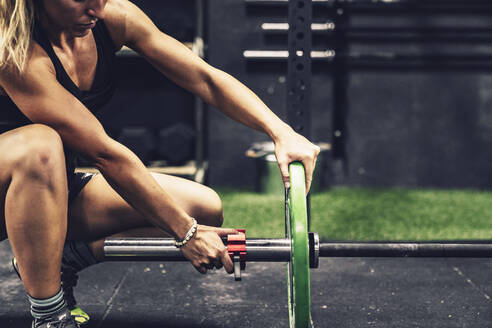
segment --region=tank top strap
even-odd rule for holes
[[[103,20],[98,20],[92,31],[97,48],[98,58],[96,73],[91,90],[82,92],[81,97],[84,104],[90,109],[95,112],[111,99],[115,89],[114,74],[114,70],[116,58],[115,54],[117,50],[113,40],[105,23]]]
[[[70,78],[66,73],[64,68],[62,64],[54,51],[50,41],[47,36],[39,21],[35,20],[34,24],[33,33],[33,38],[45,51],[54,65],[57,80],[71,93],[77,97],[78,90]]]

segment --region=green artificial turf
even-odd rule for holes
[[[341,187],[329,191],[312,195],[311,200],[311,231],[317,231],[323,240],[445,240],[468,239],[492,239],[492,192],[467,190],[381,189],[349,188]],[[284,212],[283,197],[240,191],[218,190],[224,202],[225,226],[240,228],[246,228],[248,237],[261,237],[282,238],[284,234]]]

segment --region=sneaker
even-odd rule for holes
[[[80,327],[75,320],[70,314],[70,311],[67,308],[53,315],[48,318],[40,320],[35,318],[32,323],[32,328],[78,328]]]
[[[64,298],[70,311],[72,317],[80,327],[89,323],[90,318],[88,314],[79,307],[78,307],[74,296],[73,289],[77,284],[78,278],[77,272],[73,269],[67,266],[62,265],[61,272],[61,276],[62,288],[64,292]],[[15,256],[12,260],[12,265],[19,279],[21,279],[16,258],[15,260]],[[50,327],[56,327],[55,325]]]
[[[66,266],[62,264],[61,273],[61,280],[62,288],[64,292],[64,297],[67,304],[68,309],[70,309],[71,315],[80,326],[86,325],[90,319],[89,315],[78,306],[74,296],[74,288],[77,284],[78,280],[78,276],[77,272],[73,268]]]

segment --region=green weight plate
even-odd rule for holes
[[[310,295],[309,249],[307,222],[307,208],[305,188],[305,172],[302,163],[295,162],[290,164],[289,168],[290,176],[290,188],[286,193],[286,202],[285,206],[286,218],[286,238],[291,239],[291,258],[287,268],[289,314],[290,328],[311,328]]]

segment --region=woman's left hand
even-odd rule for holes
[[[290,130],[274,141],[275,145],[275,153],[281,172],[283,181],[286,188],[290,187],[289,176],[289,171],[288,167],[291,162],[298,161],[304,165],[306,178],[306,193],[309,192],[316,163],[316,159],[320,152],[320,147],[316,146],[303,136],[291,130]]]

